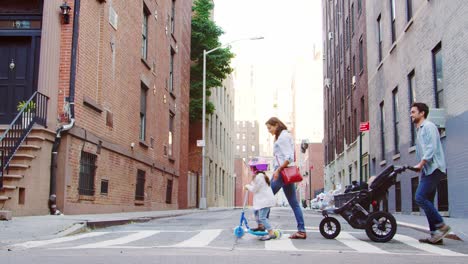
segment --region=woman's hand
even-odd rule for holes
[[[273,174],[273,179],[276,181],[278,179],[279,175],[279,170],[276,170]]]

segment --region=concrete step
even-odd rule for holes
[[[18,148],[21,150],[30,150],[28,149],[36,150],[40,150],[41,148],[40,146],[34,145],[29,145],[23,144]]]
[[[8,180],[9,179],[14,180],[12,179],[17,179],[19,180],[24,178],[24,175],[14,174],[6,174],[2,177],[4,177],[4,180]]]
[[[26,169],[30,168],[30,165],[26,164],[15,163],[11,163],[8,165],[8,169],[10,170],[15,169]]]
[[[14,190],[18,188],[17,186],[7,185],[3,185],[3,189],[6,190]]]
[[[15,153],[13,156],[13,160],[31,160],[35,158],[37,156],[28,154]]]
[[[6,196],[0,196],[0,201],[6,201],[10,199],[10,197]]]

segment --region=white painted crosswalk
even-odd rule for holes
[[[30,249],[37,248],[53,250],[111,249],[121,248],[134,249],[163,248],[199,248],[235,250],[259,250],[292,252],[296,251],[313,252],[350,252],[372,254],[410,254],[467,257],[468,255],[453,251],[443,247],[420,243],[415,239],[405,235],[397,234],[391,242],[385,243],[375,243],[369,240],[362,239],[362,233],[356,232],[343,232],[334,240],[327,240],[320,236],[317,231],[311,231],[307,240],[294,240],[288,239],[288,233],[294,230],[284,230],[285,234],[279,239],[262,242],[257,237],[246,234],[243,238],[235,239],[232,230],[212,229],[205,230],[191,230],[187,231],[177,230],[145,230],[102,232],[93,232],[71,236],[45,240],[31,241],[12,245],[8,248],[21,249]]]

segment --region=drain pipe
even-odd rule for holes
[[[74,3],[73,31],[72,36],[72,51],[71,55],[70,78],[70,85],[68,102],[70,107],[70,123],[60,126],[57,130],[55,140],[52,148],[51,155],[50,178],[50,194],[48,202],[48,205],[51,215],[58,215],[62,214],[58,209],[56,203],[56,191],[57,169],[57,165],[58,151],[61,140],[61,133],[65,131],[69,130],[74,126],[75,120],[74,104],[75,88],[77,57],[76,55],[77,53],[79,30],[80,0],[75,0]]]

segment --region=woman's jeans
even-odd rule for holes
[[[272,190],[275,195],[282,187],[289,204],[294,212],[294,214],[296,219],[298,231],[305,232],[305,228],[303,215],[302,210],[297,200],[296,195],[296,186],[293,182],[293,184],[284,185],[283,181],[282,176],[280,173],[279,176],[277,180],[272,180],[271,185]]]
[[[415,194],[415,200],[419,207],[421,207],[424,211],[428,221],[431,233],[432,233],[439,228],[444,225],[443,219],[437,210],[434,205],[434,200],[438,184],[444,175],[445,174],[438,169],[437,169],[431,174],[426,176],[424,172],[421,173],[420,180],[417,190]]]
[[[271,208],[268,207],[264,208],[257,210],[254,211],[255,218],[257,222],[260,226],[261,223],[265,228],[267,230],[272,230],[272,228],[267,217],[269,215],[270,209]]]

